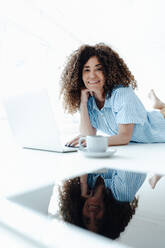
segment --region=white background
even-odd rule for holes
[[[0,0],[0,120],[6,117],[1,104],[3,97],[22,91],[32,89],[46,87],[59,111],[59,120],[65,118],[63,112],[58,100],[59,88],[59,78],[67,57],[71,52],[79,47],[82,43],[92,44],[104,42],[111,46],[123,57],[136,79],[139,85],[137,93],[147,108],[151,109],[147,96],[150,89],[153,87],[161,99],[165,101],[165,75],[164,71],[165,49],[165,27],[164,29],[165,17],[164,12],[165,8],[165,4],[164,0],[70,0],[4,0]],[[65,126],[61,122],[61,129]],[[163,195],[163,189],[159,195]],[[160,201],[154,198],[156,203]],[[127,239],[124,243],[129,243]],[[163,182],[163,178],[159,183]]]
[[[165,78],[164,71],[165,47],[165,32],[164,25],[165,21],[164,12],[165,5],[163,0],[82,0],[71,0],[67,1],[63,0],[58,1],[54,0],[0,0],[0,100],[5,96],[16,93],[23,90],[46,87],[51,93],[55,101],[58,99],[59,87],[59,78],[67,57],[71,52],[79,47],[82,43],[92,44],[104,42],[111,46],[123,57],[136,79],[139,87],[137,92],[146,107],[150,109],[150,103],[147,98],[149,90],[153,87],[162,100],[165,100],[164,89]],[[1,106],[0,111],[2,118],[4,114]],[[61,114],[63,113],[60,108]]]

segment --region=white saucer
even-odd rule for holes
[[[113,156],[116,152],[116,149],[110,149],[105,152],[96,152],[98,153],[94,152],[88,152],[86,149],[85,151],[79,150],[77,151],[79,152],[85,156],[86,157],[101,158],[105,158]]]

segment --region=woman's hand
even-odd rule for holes
[[[96,133],[96,129],[93,127],[92,126],[90,122],[88,110],[88,106],[87,106],[89,95],[92,95],[92,97],[94,93],[93,92],[88,90],[89,89],[82,89],[81,91],[81,95],[80,112],[80,131],[81,135],[85,136],[90,135],[95,135]]]
[[[66,147],[67,146],[75,147],[79,145],[79,138],[88,135],[95,135],[96,133],[96,129],[91,126],[89,118],[88,113],[87,105],[88,99],[90,95],[93,96],[93,92],[88,90],[89,89],[82,89],[81,92],[81,100],[80,107],[81,111],[80,126],[80,133],[82,133],[82,135],[79,135],[75,137],[75,138],[70,141],[66,143]],[[83,140],[81,144],[84,146],[86,146],[86,142],[84,141]]]
[[[87,194],[82,194],[81,192],[81,195],[82,197],[87,199],[91,197],[92,197],[93,194],[92,191],[88,194],[86,193]]]
[[[87,199],[88,198],[92,196],[92,190],[89,194],[88,192],[88,188],[87,181],[88,174],[84,174],[86,175],[80,176],[80,182],[81,192],[81,196]]]
[[[81,92],[81,104],[87,104],[88,100],[88,99],[90,95],[93,96],[93,92],[88,90],[89,89],[82,89]]]
[[[66,146],[70,147],[74,147],[79,146],[79,138],[84,136],[82,135],[80,135],[76,137],[72,140],[66,143]],[[85,146],[86,146],[86,142],[84,141],[82,141],[82,145]]]

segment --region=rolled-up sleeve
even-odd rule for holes
[[[107,188],[110,188],[112,192],[115,199],[121,201],[127,202],[131,202],[134,198],[137,192],[142,185],[145,180],[146,176],[146,174],[144,173],[139,173],[119,170],[115,170],[117,171],[114,171],[111,179],[105,182]]]
[[[144,173],[140,173],[132,172],[121,170],[107,169],[107,172],[103,173],[92,173],[88,174],[88,177],[87,182],[90,189],[94,189],[98,176],[100,176],[104,179],[105,187],[110,189],[112,193],[114,198],[119,201],[128,202],[132,202],[137,192],[140,188],[145,180],[146,176],[146,174]]]
[[[115,114],[116,123],[119,124],[139,124],[144,125],[145,121],[147,117],[146,111],[143,105],[140,100],[136,95],[131,87],[123,87],[116,89],[115,92],[112,97],[113,106],[113,110]]]

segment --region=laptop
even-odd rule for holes
[[[57,152],[74,152],[78,150],[78,148],[72,147],[67,147],[61,143],[59,129],[57,125],[53,111],[51,107],[50,100],[46,89],[30,92],[26,92],[15,96],[11,96],[4,100],[4,105],[7,115],[10,126],[15,137],[19,143],[23,148],[34,149],[46,151]]]

